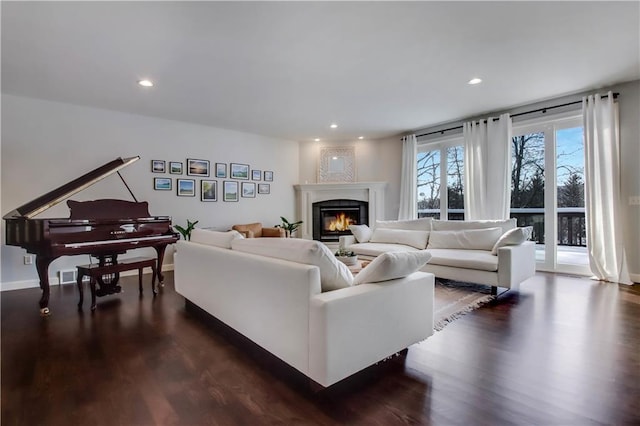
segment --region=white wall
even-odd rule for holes
[[[3,215],[31,200],[117,157],[141,156],[141,160],[123,169],[121,173],[139,201],[148,201],[151,215],[172,215],[174,224],[186,224],[186,219],[199,220],[198,227],[212,227],[227,231],[233,224],[259,221],[269,226],[280,223],[280,216],[293,217],[295,208],[293,185],[298,182],[298,143],[274,139],[262,136],[180,122],[9,95],[2,95],[1,210]],[[215,162],[227,163],[234,162],[248,164],[253,168],[274,171],[270,195],[258,195],[254,198],[241,198],[239,202],[225,202],[221,201],[222,179],[218,179],[218,202],[200,202],[199,179],[196,177],[197,197],[177,197],[175,187],[175,175],[150,173],[151,159],[186,162],[186,158],[210,159],[212,168]],[[37,274],[34,265],[23,265],[24,249],[5,245],[5,224],[2,220],[1,284],[3,289],[37,286]],[[71,198],[77,200],[107,198],[132,199],[120,180],[115,174]],[[49,268],[49,275],[53,277],[59,269],[74,269],[75,265],[88,263],[88,256],[58,258]],[[174,177],[173,191],[153,191],[153,177]],[[68,217],[69,211],[64,202],[37,217]],[[164,264],[173,264],[172,250],[169,246]],[[154,254],[153,249],[140,249],[137,255]]]
[[[629,205],[629,196],[640,196],[640,79],[636,81],[613,87],[612,90],[620,93],[619,103],[620,121],[621,160],[621,189],[623,209],[623,216],[626,252],[628,259],[630,272],[634,281],[640,283],[640,205]]]
[[[385,209],[385,217],[380,219],[397,219],[399,208],[399,195],[401,168],[402,143],[400,137],[387,139],[371,140],[360,140],[348,142],[331,143],[317,142],[299,142],[299,157],[300,183],[317,183],[317,173],[321,148],[328,146],[354,146],[356,157],[356,182],[388,182],[387,189],[385,195],[386,204]]]

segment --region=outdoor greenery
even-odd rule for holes
[[[533,133],[512,137],[511,208],[544,208],[545,171],[544,156],[544,133]],[[464,209],[464,190],[463,186],[464,166],[463,150],[461,146],[446,148],[446,163],[441,161],[441,150],[435,150],[418,153],[417,166],[418,210],[440,209],[440,175],[440,167],[445,163],[447,170],[447,196],[449,209]],[[576,152],[559,151],[557,155],[558,171],[558,207],[584,207],[584,190],[583,169],[563,161],[563,157],[574,156]]]

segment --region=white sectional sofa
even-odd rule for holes
[[[370,229],[365,225],[351,227],[354,235],[340,236],[339,247],[355,252],[363,259],[372,259],[385,252],[412,252],[425,250],[432,254],[431,260],[421,269],[441,278],[490,285],[495,294],[498,287],[509,288],[517,288],[520,283],[535,274],[535,244],[527,240],[530,234],[530,228],[517,228],[515,219],[496,221],[449,221],[424,218],[407,221],[377,221],[374,228]]]
[[[176,291],[187,300],[240,333],[322,386],[327,387],[430,336],[433,332],[434,274],[417,271],[429,258],[424,254],[400,257],[387,255],[358,279],[354,279],[347,267],[338,261],[327,247],[316,241],[297,239],[244,239],[232,232],[225,233],[195,229],[190,241],[178,241],[174,261]]]

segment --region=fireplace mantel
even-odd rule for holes
[[[313,220],[312,216],[313,212],[313,203],[335,199],[350,199],[354,200],[365,201],[369,203],[369,224],[374,225],[376,220],[380,220],[384,218],[384,212],[385,204],[384,199],[387,182],[355,182],[353,183],[333,183],[299,184],[293,186],[296,192],[297,210],[297,215],[303,222],[301,227],[299,237],[307,239],[313,239]]]

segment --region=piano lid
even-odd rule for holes
[[[10,212],[3,217],[4,219],[21,218],[19,217],[30,219],[73,195],[105,178],[136,161],[141,158],[138,156],[123,159],[119,157],[54,190],[47,193]]]

